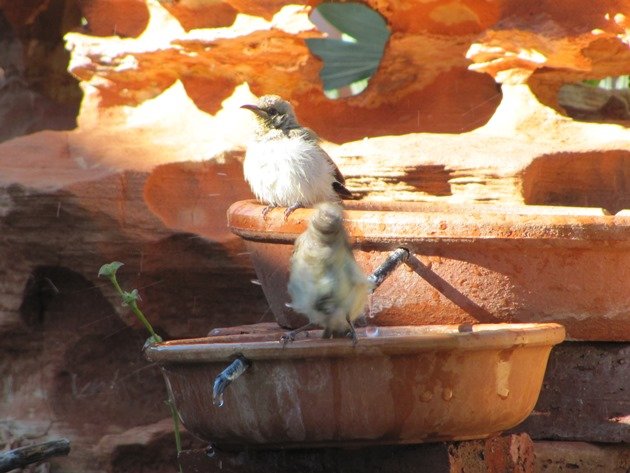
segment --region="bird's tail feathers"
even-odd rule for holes
[[[344,185],[337,181],[334,181],[332,185],[334,190],[340,198],[348,200],[353,200],[358,199],[358,196],[353,195]]]

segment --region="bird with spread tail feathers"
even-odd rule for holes
[[[283,341],[293,340],[297,333],[319,326],[324,328],[323,338],[328,338],[349,335],[356,344],[357,338],[353,323],[363,312],[369,295],[373,288],[373,284],[364,274],[356,262],[343,223],[343,211],[339,204],[328,202],[318,204],[310,220],[307,230],[297,238],[291,260],[291,268],[288,289],[291,300],[290,307],[308,317],[310,323],[283,336]]]
[[[344,198],[352,198],[352,195],[344,185],[345,179],[331,158],[319,145],[319,139],[313,131],[299,124],[292,107],[287,101],[276,95],[266,95],[259,98],[254,105],[245,105],[241,107],[251,111],[255,114],[257,128],[254,140],[248,145],[243,165],[244,176],[257,199],[268,206],[263,211],[263,217],[274,207],[286,207],[285,218],[298,208],[312,206],[320,202],[332,201],[337,202]]]

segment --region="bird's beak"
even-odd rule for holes
[[[266,118],[268,117],[267,113],[261,109],[257,106],[256,105],[246,104],[247,105],[242,105],[240,108],[246,109],[251,111],[257,115],[261,117]]]

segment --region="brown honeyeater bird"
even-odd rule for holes
[[[244,105],[240,107],[252,111],[255,115],[257,127],[253,142],[248,145],[243,165],[244,176],[257,199],[267,205],[262,215],[276,207],[286,207],[285,217],[298,208],[311,206],[323,201],[339,201],[343,198],[352,198],[352,194],[344,187],[345,179],[331,158],[319,145],[319,139],[313,131],[299,124],[292,107],[287,101],[276,95],[266,95],[259,98],[254,105]]]
[[[369,295],[373,288],[373,284],[364,274],[356,262],[343,223],[343,211],[338,203],[325,202],[317,205],[306,231],[297,238],[291,259],[288,291],[291,298],[290,306],[296,311],[308,316],[309,324],[285,335],[283,339],[292,341],[296,333],[318,326],[324,329],[323,338],[350,335],[355,344],[357,339],[353,323],[363,312]]]

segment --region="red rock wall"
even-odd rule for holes
[[[201,336],[214,327],[257,322],[270,316],[244,247],[225,227],[225,211],[231,202],[251,196],[241,177],[240,159],[252,126],[238,106],[256,95],[280,92],[294,102],[299,118],[322,135],[354,191],[369,199],[456,201],[597,206],[615,212],[629,206],[628,166],[630,134],[622,94],[613,104],[621,113],[606,115],[606,99],[596,110],[598,123],[572,121],[558,99],[562,84],[630,72],[630,2],[625,0],[520,2],[471,0],[423,2],[367,2],[385,17],[392,31],[381,65],[364,94],[338,101],[325,99],[318,76],[322,61],[309,53],[303,39],[320,35],[306,19],[313,2],[291,7],[277,1],[35,0],[24,2],[0,0],[0,255],[0,369],[3,381],[0,434],[6,447],[67,435],[73,443],[71,457],[51,461],[57,471],[172,471],[174,450],[160,373],[144,361],[139,351],[147,334],[122,305],[108,283],[95,277],[101,264],[114,260],[126,262],[119,276],[124,288],[139,288],[145,312],[165,337]]]

